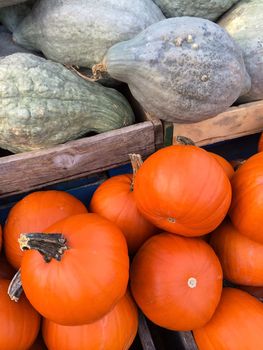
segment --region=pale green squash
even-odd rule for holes
[[[20,152],[49,147],[80,137],[91,131],[98,133],[127,126],[134,122],[134,114],[128,102],[120,93],[113,89],[106,88],[97,83],[85,81],[70,71],[62,65],[31,54],[19,53],[0,59],[0,147],[15,152]]]

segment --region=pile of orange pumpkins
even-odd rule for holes
[[[88,207],[67,192],[50,190],[34,192],[26,196],[12,207],[0,235],[0,247],[3,239],[4,253],[0,260],[0,349],[9,350],[41,349],[35,342],[40,332],[49,350],[91,349],[96,350],[128,350],[135,338],[138,327],[138,308],[154,323],[167,329],[179,331],[192,331],[199,350],[218,350],[263,349],[263,304],[257,299],[263,296],[263,136],[259,145],[259,152],[248,159],[235,171],[230,163],[221,157],[193,145],[179,144],[162,148],[143,161],[136,155],[131,156],[134,173],[114,176],[101,184],[95,192]],[[24,291],[19,299],[10,295],[11,280],[17,270]],[[223,287],[224,280],[232,283],[231,287]]]

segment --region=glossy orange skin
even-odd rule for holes
[[[34,192],[24,197],[23,199],[16,203],[9,213],[4,229],[4,241],[6,256],[11,265],[17,269],[20,267],[23,253],[18,244],[18,239],[21,233],[41,232],[54,223],[69,216],[88,212],[83,203],[67,192],[50,190],[51,191],[44,191]]]
[[[263,304],[247,293],[238,289],[224,288],[220,302],[211,320],[202,328],[194,330],[193,333],[199,350],[228,350],[263,349],[263,339],[262,335],[263,321]]]
[[[40,315],[35,311],[23,294],[17,303],[11,300],[8,295],[7,291],[10,280],[0,279],[0,323],[1,327],[0,336],[0,349],[7,350],[27,350],[34,342],[38,334],[40,326]]]
[[[138,313],[135,304],[132,300],[131,297],[126,294],[116,305],[111,311],[102,318],[96,322],[89,324],[71,327],[59,325],[45,319],[43,323],[42,333],[49,350],[70,350],[74,349],[81,350],[128,350],[136,335],[138,327]]]
[[[127,241],[129,252],[133,255],[147,239],[158,232],[156,227],[147,220],[144,217],[137,208],[132,189],[131,191],[132,179],[132,174],[123,174],[108,179],[99,186],[92,197],[90,205],[90,211],[98,214],[115,223],[122,231]]]
[[[162,149],[150,156],[142,165],[138,171],[135,178],[134,191],[135,198],[139,209],[148,220],[158,227],[166,231],[187,236],[198,236],[206,234],[215,229],[223,220],[228,210],[231,199],[231,185],[222,167],[209,153],[202,149],[195,146],[174,145]]]
[[[16,271],[8,262],[6,258],[2,253],[0,256],[0,279],[9,279],[11,280],[14,276],[16,272]]]
[[[219,163],[223,168],[225,170],[226,174],[227,175],[230,180],[234,174],[234,169],[233,167],[226,159],[219,155],[215,153],[211,152],[209,152]]]
[[[223,271],[224,277],[231,282],[250,286],[263,286],[263,244],[258,243],[239,233],[232,223],[227,221],[221,225],[211,234],[210,243],[219,258]]]
[[[232,202],[229,213],[232,222],[238,230],[249,238],[263,244],[263,152],[259,152],[251,157],[237,170],[231,181],[233,193]]]
[[[258,143],[258,152],[262,152],[263,150],[263,134],[262,132]]]
[[[64,253],[60,262],[54,259],[46,263],[40,253],[36,251],[25,251],[21,266],[21,275],[24,292],[33,306],[40,314],[56,323],[67,325],[78,325],[93,322],[105,315],[125,294],[129,275],[129,260],[127,246],[124,236],[117,226],[96,214],[89,213],[69,217],[53,225],[46,230],[47,233],[61,233],[66,237],[68,249]]]
[[[131,289],[136,302],[142,310],[145,315],[153,322],[160,326],[173,330],[184,330],[184,331],[203,326],[211,318],[220,299],[222,288],[222,270],[218,259],[210,246],[201,239],[193,238],[187,238],[165,233],[152,237],[142,246],[136,255],[132,263],[130,276],[131,282]],[[196,278],[197,284],[193,289],[188,284],[190,278]]]

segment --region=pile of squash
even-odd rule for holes
[[[131,100],[125,92],[128,87],[134,99],[148,112],[163,120],[190,123],[213,117],[235,103],[259,100],[263,98],[262,20],[263,9],[261,0],[118,0],[73,0],[0,0],[0,87],[0,147],[15,153],[50,147],[81,137],[124,127],[136,122]]]
[[[262,229],[263,223],[263,153],[259,142],[259,152],[248,159],[235,171],[226,159],[191,144],[186,138],[178,138],[178,144],[160,149],[143,161],[139,155],[130,155],[134,174],[124,174],[111,177],[98,186],[89,203],[83,203],[67,192],[51,190],[33,192],[25,196],[12,207],[0,235],[1,246],[3,240],[4,254],[0,261],[0,321],[3,329],[0,333],[0,349],[28,350],[41,333],[48,350],[96,349],[113,350],[129,349],[135,338],[138,328],[138,308],[154,323],[169,330],[182,331],[192,331],[199,350],[221,349],[230,350],[263,348],[263,341],[260,330],[263,326],[263,304],[255,298],[263,298],[263,275],[262,271],[263,241]],[[225,280],[229,287],[224,287]]]

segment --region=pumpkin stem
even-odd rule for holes
[[[131,184],[131,191],[133,191],[134,185],[135,177],[137,173],[137,172],[141,166],[142,166],[143,162],[142,158],[140,154],[129,154],[130,159],[133,171],[133,176]]]
[[[55,260],[60,261],[64,251],[68,249],[66,245],[66,238],[62,234],[58,233],[44,234],[46,233],[29,233],[25,234],[21,234],[18,240],[21,250],[25,250],[32,249],[36,250],[43,255],[45,261],[50,262],[52,258],[57,259]]]
[[[104,59],[102,62],[95,65],[93,65],[92,70],[94,80],[97,80],[101,78],[102,76],[102,74],[100,73],[107,72],[106,63],[105,65]]]
[[[18,301],[23,291],[21,279],[21,273],[20,268],[14,276],[10,283],[7,291],[10,298],[12,300],[16,302]]]
[[[185,145],[190,145],[195,146],[194,140],[193,142],[191,139],[184,136],[177,136],[176,139],[176,144]]]

